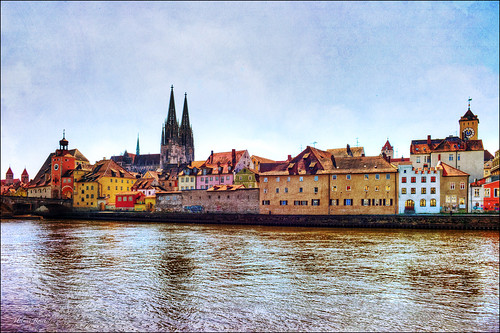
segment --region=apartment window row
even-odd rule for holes
[[[293,204],[295,205],[293,206],[307,206],[309,203],[309,201],[305,200],[295,200]],[[320,199],[311,199],[311,206],[319,206],[320,204]],[[280,200],[279,203],[280,206],[284,206],[288,205],[288,200]],[[263,200],[262,203],[262,205],[270,205],[270,200]]]
[[[436,194],[436,189],[435,187],[431,187],[430,190],[430,194]],[[420,193],[421,194],[427,194],[427,188],[421,188]],[[401,188],[401,194],[407,194],[407,188]],[[411,194],[416,194],[416,188],[410,188]]]
[[[426,183],[427,181],[427,176],[421,176],[420,178],[420,182],[422,183]],[[411,183],[416,183],[417,179],[417,177],[412,176],[411,178],[410,176]],[[430,178],[430,182],[433,183],[437,182],[436,181],[436,176],[431,176]],[[402,177],[401,179],[401,183],[407,183],[407,177]]]
[[[393,199],[361,199],[360,204],[362,206],[392,206],[393,204]],[[353,206],[354,204],[354,200],[352,199],[343,199],[343,206]],[[330,206],[339,206],[341,202],[339,199],[330,199]]]

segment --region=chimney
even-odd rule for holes
[[[348,143],[346,147],[346,152],[348,156],[353,156],[352,152],[351,151],[350,146]]]
[[[213,150],[211,151],[210,160],[210,164],[213,164]]]
[[[427,144],[430,148],[431,144],[431,135],[428,135],[427,138]]]
[[[290,154],[289,156],[288,154],[287,161],[291,161],[292,160],[292,156]]]
[[[391,163],[391,157],[389,156],[387,156],[387,162],[390,163]]]
[[[231,162],[232,160],[232,165],[235,166],[236,164],[236,150],[234,149],[232,149],[232,153],[231,158],[232,156]]]

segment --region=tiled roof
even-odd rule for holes
[[[262,157],[256,156],[257,155],[253,155],[252,154],[251,159],[255,160],[260,163],[275,163],[276,161]]]
[[[219,162],[221,166],[222,165],[227,164],[232,162],[232,151],[228,151],[230,152],[213,153],[213,155],[209,156],[205,162],[204,165],[218,166],[217,165]],[[247,150],[241,150],[239,151],[235,151],[236,163],[237,164],[243,155],[246,151]]]
[[[6,173],[7,174],[13,175],[13,172],[10,167],[9,168]]]
[[[139,191],[123,191],[125,192],[120,192],[115,195],[144,195],[144,193]]]
[[[437,169],[441,169],[443,172],[443,176],[468,176],[469,174],[453,167],[441,161],[440,160],[436,166]]]
[[[468,109],[466,113],[460,119],[460,121],[464,121],[477,120],[479,122],[477,115],[475,115],[472,113],[470,109]]]
[[[135,157],[133,163],[135,166],[150,165],[159,165],[160,163],[160,154],[142,154],[140,155],[135,155]]]
[[[112,177],[129,178],[135,179],[135,177],[129,172],[112,160],[101,160],[96,163],[90,173],[84,175],[78,182],[87,182],[96,181],[104,177]]]
[[[346,157],[351,156],[348,152],[348,148],[344,148],[326,149],[328,150],[326,151],[332,154],[336,157]],[[364,155],[365,154],[364,149],[364,147],[349,147],[349,149],[353,157],[359,157]]]
[[[444,139],[436,139],[430,140],[430,145],[428,140],[412,140],[410,148],[410,154],[428,154],[436,152],[444,152],[467,151],[479,151],[484,150],[482,140],[462,140],[461,138],[454,136],[450,136]]]
[[[363,157],[353,157],[335,158],[337,168],[334,169],[334,173],[352,173],[356,174],[361,173],[372,173],[381,172],[388,173],[397,171],[397,167],[388,162],[381,156],[367,156]]]
[[[488,150],[484,150],[484,160],[485,162],[491,160],[495,159],[494,158],[494,157]]]
[[[390,144],[388,140],[387,140],[383,147],[382,146],[382,150],[393,150],[393,148]]]

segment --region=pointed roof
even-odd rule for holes
[[[28,173],[26,169],[25,167],[23,173],[22,171],[22,176],[25,176],[26,175],[27,177]]]
[[[137,139],[136,151],[136,155],[140,155],[140,151],[139,140],[139,133]]]
[[[382,150],[393,150],[393,146],[391,146],[391,143],[390,145],[389,141],[388,139],[382,148]]]
[[[183,145],[193,146],[194,145],[193,140],[193,136],[191,127],[189,119],[189,115],[187,101],[187,93],[185,93],[185,95],[181,125],[179,130],[179,134],[181,141]]]
[[[468,109],[466,112],[460,119],[460,121],[466,121],[477,120],[479,124],[479,120],[476,114],[475,116],[470,109],[470,105]]]
[[[13,175],[13,172],[10,167],[9,168],[6,173],[8,175]]]
[[[468,176],[469,174],[453,167],[441,161],[439,161],[436,166],[436,169],[440,169],[443,171],[442,175],[446,177],[447,176]]]
[[[190,125],[188,109],[187,98],[187,93],[185,93],[185,97],[184,102],[183,111],[181,123],[181,128],[190,129]]]
[[[78,182],[88,182],[97,181],[103,177],[112,177],[129,178],[135,179],[134,175],[133,175],[114,161],[110,159],[108,160],[103,160],[96,162],[91,172],[83,176]]]

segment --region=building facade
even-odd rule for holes
[[[400,163],[398,167],[399,192],[398,197],[399,214],[405,213],[428,214],[440,212],[440,193],[441,171],[435,168],[416,169],[409,163]]]
[[[441,204],[441,212],[445,213],[450,212],[468,212],[468,187],[470,175],[447,164],[440,161],[436,167],[439,170],[441,170],[440,198]]]

